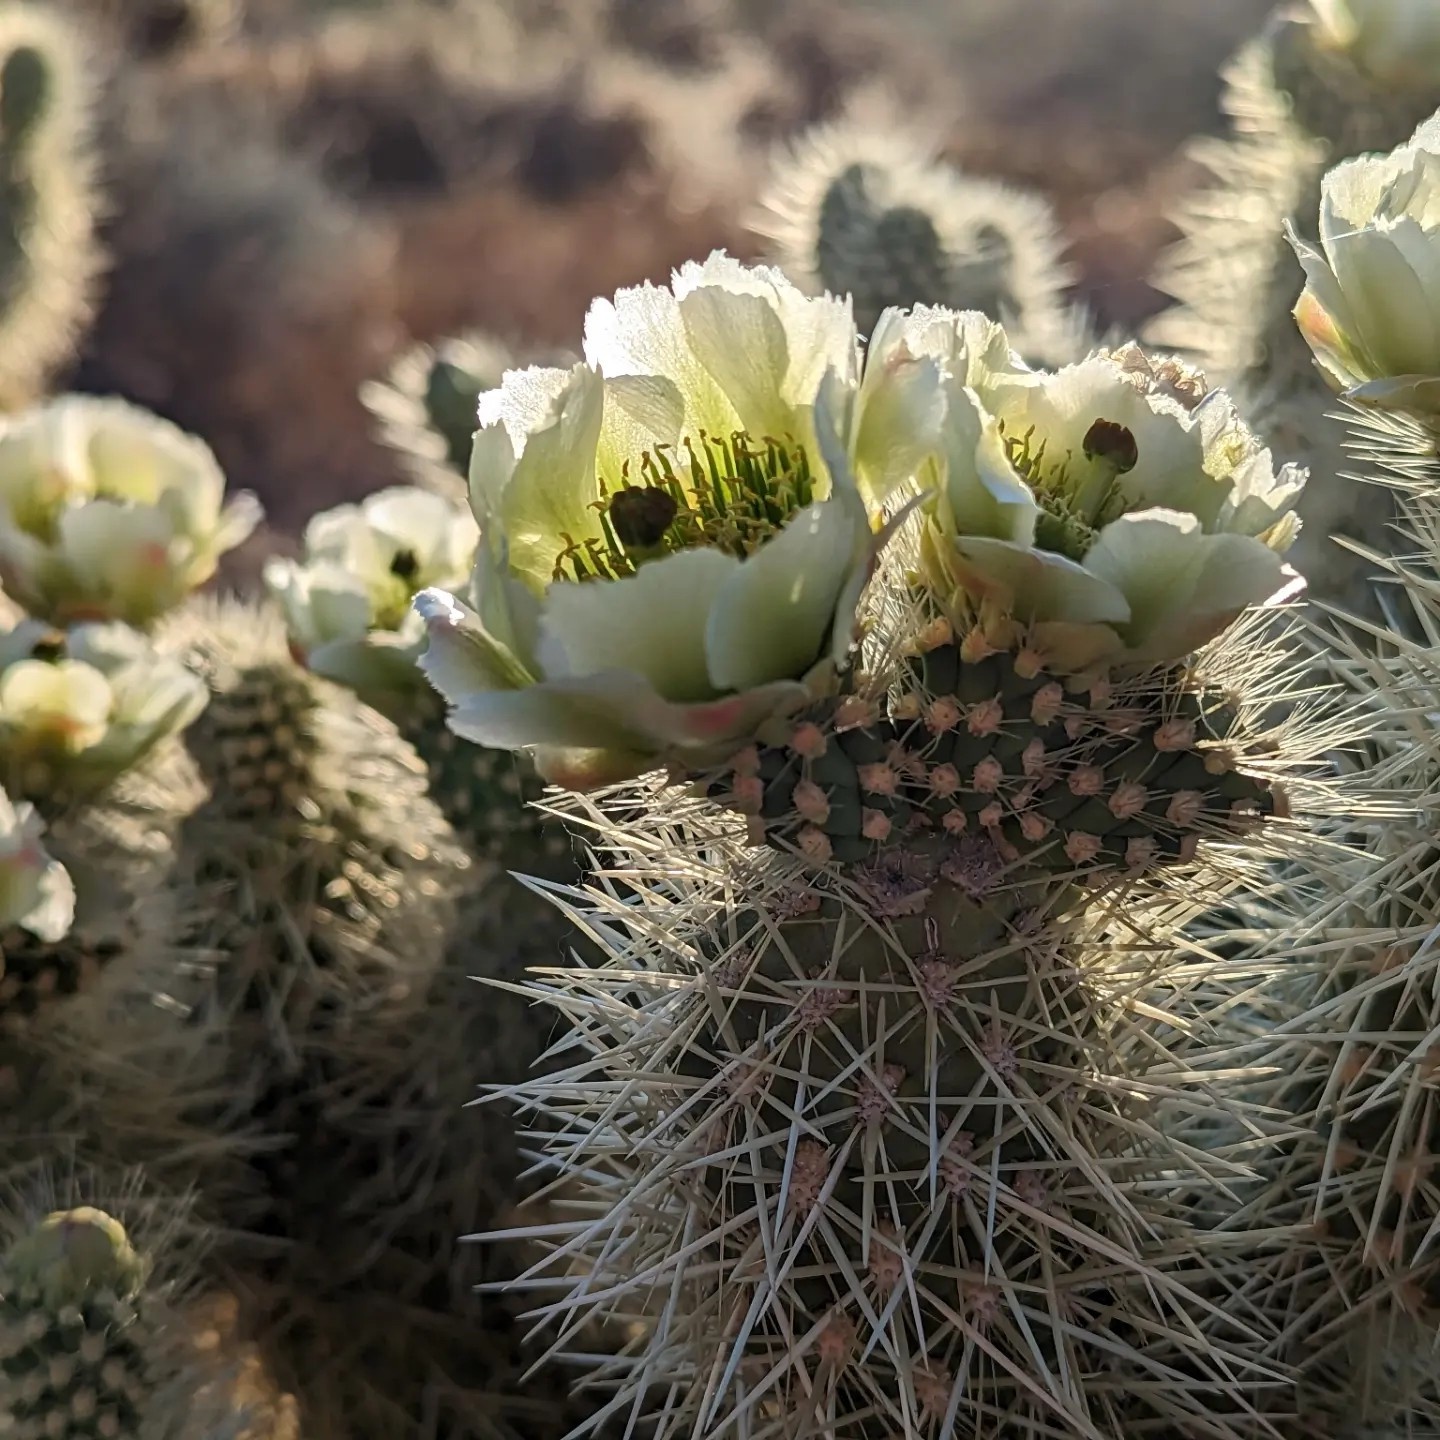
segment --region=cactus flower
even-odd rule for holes
[[[71,929],[75,910],[75,892],[71,877],[63,865],[48,854],[40,841],[45,825],[31,804],[22,802],[16,806],[0,788],[0,929],[16,926],[27,931],[45,944],[57,942]]]
[[[1026,628],[1030,643],[1055,668],[1077,670],[1115,661],[1161,662],[1179,659],[1215,636],[1250,605],[1270,599],[1299,581],[1280,558],[1299,528],[1292,507],[1306,477],[1294,466],[1275,471],[1270,455],[1243,424],[1229,398],[1174,362],[1153,360],[1133,346],[1046,374],[1004,361],[1003,332],[975,317],[931,313],[893,319],[874,345],[933,358],[944,374],[945,414],[932,459],[935,478],[924,550],[926,579],[937,593],[967,613],[957,618],[1012,618]]]
[[[764,722],[830,685],[852,644],[857,604],[880,544],[859,487],[879,488],[911,463],[905,427],[919,401],[899,374],[878,394],[861,390],[857,337],[848,301],[805,297],[776,270],[748,268],[720,254],[676,272],[671,288],[641,287],[595,303],[586,321],[585,362],[573,368],[509,372],[500,389],[482,395],[471,465],[471,502],[483,536],[469,603],[437,588],[422,592],[416,603],[430,634],[423,670],[450,703],[452,730],[483,745],[532,749],[545,776],[573,787],[631,776],[676,753],[697,766],[742,746]]]
[[[430,587],[459,588],[467,582],[479,534],[467,510],[436,493],[414,487],[395,487],[375,493],[358,505],[344,505],[316,515],[306,528],[304,561],[272,560],[265,569],[265,581],[282,606],[293,646],[313,671],[363,692],[401,688],[422,681],[415,663],[425,642],[424,625],[411,603],[416,592]]]
[[[57,624],[112,619],[144,627],[214,576],[221,556],[242,542],[258,524],[261,509],[252,495],[239,494],[226,503],[224,475],[205,443],[144,410],[117,399],[67,395],[0,421],[0,581],[11,595],[35,615]]]
[[[1360,70],[1382,85],[1409,88],[1432,87],[1440,68],[1440,7],[1432,0],[1311,0],[1324,42],[1346,53]]]
[[[1367,155],[1338,165],[1323,179],[1318,248],[1290,234],[1308,281],[1294,315],[1325,373],[1354,401],[1434,413],[1440,410],[1440,120],[1440,116],[1421,126],[1408,144],[1387,155]]]
[[[189,725],[203,710],[207,697],[203,682],[180,663],[160,656],[142,635],[119,622],[80,625],[65,634],[28,619],[0,637],[0,753],[11,787],[43,799],[54,786],[66,791],[97,788],[120,775],[163,741]]]

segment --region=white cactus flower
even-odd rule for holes
[[[226,503],[224,476],[206,444],[149,412],[120,400],[67,394],[21,414],[0,419],[0,578],[6,590],[32,613],[58,624],[113,619],[146,626],[213,576],[222,555],[242,542],[254,529],[262,513],[254,496],[239,494]]]
[[[311,670],[364,692],[401,689],[421,681],[415,664],[426,642],[423,622],[410,603],[417,592],[430,587],[461,589],[469,577],[480,533],[468,511],[438,494],[415,487],[394,487],[373,494],[359,505],[345,505],[316,515],[306,529],[303,561],[273,560],[266,566],[265,581],[282,606],[293,645]]]
[[[80,625],[67,632],[54,631],[39,621],[27,620],[0,636],[0,753],[10,782],[28,792],[53,784],[78,792],[103,786],[137,763],[159,743],[183,730],[202,712],[208,698],[203,682],[180,663],[160,656],[142,635],[120,622]]]
[[[1440,74],[1440,7],[1432,0],[1310,0],[1325,43],[1345,52],[1359,69],[1382,85],[1421,89],[1434,86],[1436,76]]]
[[[1004,332],[978,318],[931,311],[893,319],[875,344],[935,361],[944,411],[935,438],[924,571],[930,586],[967,619],[1003,617],[1017,622],[1050,665],[1077,671],[1112,662],[1162,662],[1181,658],[1215,636],[1252,604],[1266,601],[1299,581],[1280,558],[1298,530],[1292,508],[1306,477],[1292,466],[1276,472],[1270,455],[1242,423],[1231,401],[1175,362],[1153,361],[1133,345],[1047,374],[1005,362]]]
[[[437,589],[417,597],[431,640],[421,666],[452,706],[451,729],[483,745],[532,749],[546,777],[575,787],[635,774],[673,754],[699,766],[744,744],[764,722],[831,684],[854,639],[855,611],[883,536],[874,535],[859,483],[879,488],[914,460],[909,436],[893,430],[910,412],[895,388],[861,399],[858,341],[848,301],[805,297],[776,270],[746,267],[719,253],[677,271],[669,288],[643,286],[593,304],[586,322],[585,362],[569,370],[511,371],[500,389],[482,396],[471,468],[471,501],[483,537],[469,604]]]
[[[32,805],[23,801],[16,806],[0,788],[0,929],[19,927],[46,944],[61,940],[73,925],[76,901],[73,881],[64,866],[48,854],[41,842],[45,824]]]
[[[1419,128],[1408,144],[1387,155],[1362,156],[1333,168],[1323,181],[1319,247],[1290,235],[1308,281],[1294,315],[1323,370],[1352,400],[1431,413],[1440,412],[1440,119],[1439,115]]]

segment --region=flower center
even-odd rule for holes
[[[30,648],[30,658],[45,663],[57,663],[65,658],[66,636],[61,630],[51,630],[40,636]]]
[[[1120,423],[1097,418],[1082,440],[1082,463],[1068,450],[1058,464],[1050,462],[1044,438],[1036,447],[1034,426],[1022,435],[1004,434],[1007,457],[1033,490],[1041,510],[1036,529],[1036,546],[1075,561],[1083,560],[1103,527],[1126,513],[1128,502],[1118,478],[1134,469],[1139,459],[1138,444],[1132,431]]]
[[[686,549],[718,549],[744,559],[780,531],[795,514],[815,502],[815,484],[805,449],[792,441],[756,440],[743,431],[721,439],[701,431],[694,442],[688,436],[677,446],[659,445],[622,467],[622,485],[612,492],[601,481],[601,499],[592,505],[599,514],[602,536],[578,543],[567,533],[554,567],[553,580],[617,579],[634,574],[640,565]]]

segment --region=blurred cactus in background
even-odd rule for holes
[[[14,408],[37,397],[49,376],[66,360],[91,309],[103,259],[96,238],[100,201],[96,183],[92,132],[100,59],[76,24],[55,6],[13,0],[0,18],[0,409]]]
[[[458,497],[463,494],[479,395],[499,385],[506,370],[515,367],[516,359],[511,350],[490,336],[476,333],[410,349],[393,364],[384,381],[370,381],[362,390],[362,399],[375,419],[379,438],[399,455],[401,462],[416,484]]]
[[[980,311],[1007,324],[1018,351],[1039,364],[1060,364],[1080,357],[1088,346],[1084,319],[1066,305],[1065,292],[1073,277],[1060,258],[1063,246],[1054,214],[1043,198],[998,182],[967,176],[940,162],[922,134],[904,130],[864,112],[810,131],[778,165],[764,197],[757,229],[773,242],[775,263],[807,291],[853,295],[857,326],[868,336],[885,308],[929,304]]]

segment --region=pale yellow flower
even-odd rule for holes
[[[471,469],[471,502],[483,536],[470,602],[438,589],[423,592],[415,602],[430,631],[425,673],[452,705],[451,729],[483,745],[533,749],[545,774],[574,785],[633,774],[672,754],[699,765],[744,743],[765,722],[831,685],[853,642],[856,608],[881,540],[875,536],[859,484],[878,493],[913,459],[907,439],[880,434],[908,415],[902,397],[861,395],[858,341],[847,301],[805,297],[778,272],[716,256],[678,271],[670,288],[643,286],[592,305],[585,333],[585,362],[569,370],[511,371],[500,388],[481,397]]]
[[[375,493],[360,504],[341,506],[314,516],[306,530],[303,561],[272,560],[265,569],[265,581],[282,606],[292,642],[311,670],[362,691],[391,690],[423,682],[415,664],[425,643],[424,624],[410,603],[418,591],[432,587],[459,589],[468,582],[479,534],[471,515],[463,507],[426,489],[398,486]]]
[[[18,925],[46,944],[58,941],[71,929],[75,910],[75,893],[72,879],[63,865],[48,854],[40,840],[45,826],[31,803],[15,804],[0,788],[0,929]]]
[[[1333,168],[1323,181],[1318,247],[1290,235],[1306,274],[1306,286],[1295,312],[1298,325],[1330,380],[1353,400],[1432,413],[1440,410],[1440,119],[1422,125],[1409,143],[1387,155],[1362,156]]]
[[[0,419],[0,577],[6,590],[33,614],[56,623],[110,619],[146,626],[212,577],[222,555],[242,542],[257,525],[261,510],[254,497],[243,493],[225,502],[225,480],[211,451],[202,441],[154,415],[118,399],[67,394],[21,414]]]
[[[140,633],[120,623],[78,625],[68,632],[55,631],[37,621],[26,621],[0,637],[0,758],[22,783],[37,764],[41,774],[80,790],[100,786],[129,769],[158,745],[190,724],[206,705],[204,682],[179,663],[159,655]]]

